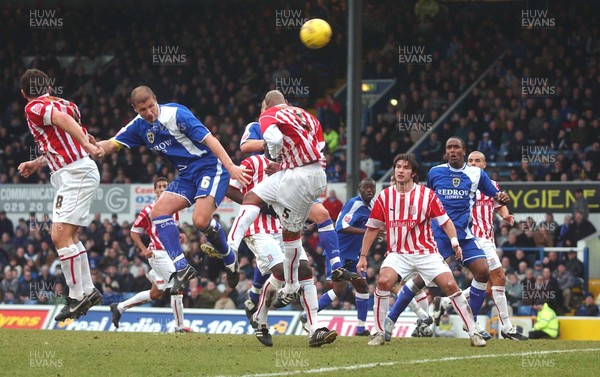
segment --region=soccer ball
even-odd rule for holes
[[[307,47],[313,49],[318,49],[323,47],[328,44],[331,38],[332,34],[332,30],[329,24],[325,20],[316,18],[306,21],[300,29],[300,38],[303,44]]]

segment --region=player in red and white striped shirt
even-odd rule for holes
[[[53,209],[51,237],[60,258],[62,270],[69,288],[67,303],[54,320],[60,321],[81,316],[93,305],[101,304],[102,296],[92,283],[86,249],[76,236],[80,226],[88,226],[90,208],[100,181],[97,165],[87,156],[101,158],[105,151],[90,143],[87,132],[81,124],[79,109],[72,102],[49,95],[50,78],[43,72],[36,69],[28,69],[21,78],[21,92],[28,102],[24,109],[29,129],[42,156],[34,160],[21,163],[18,168],[19,173],[26,178],[47,164],[52,171],[51,182],[56,190]]]
[[[324,161],[324,157],[321,152],[325,145],[321,124],[316,117],[301,108],[290,106],[285,103],[282,103],[269,108],[262,113],[259,119],[260,128],[266,142],[271,144],[269,148],[275,151],[274,154],[279,155],[277,149],[280,150],[282,169],[289,169],[312,164],[320,161]]]
[[[147,276],[152,284],[152,289],[140,292],[127,300],[117,304],[110,304],[113,325],[117,328],[123,312],[132,307],[141,305],[152,300],[157,300],[161,299],[165,290],[173,286],[173,281],[169,279],[176,270],[173,262],[158,237],[156,228],[152,223],[152,209],[157,200],[165,190],[169,183],[168,178],[160,177],[154,181],[154,192],[156,196],[156,200],[145,207],[138,215],[131,229],[131,238],[140,250],[142,256],[146,257],[152,269]],[[184,327],[183,304],[183,291],[171,293],[171,301],[175,322],[175,332],[192,332],[189,328]],[[140,237],[144,232],[151,238],[148,247],[145,246]],[[180,233],[181,243],[185,243],[185,233]],[[179,217],[177,211],[173,217],[177,224]]]
[[[431,221],[436,219],[450,239],[457,261],[463,258],[454,225],[446,213],[439,199],[431,189],[417,184],[418,163],[413,155],[401,154],[395,157],[393,164],[394,168],[395,184],[381,192],[374,203],[363,240],[360,258],[357,267],[358,271],[367,271],[367,255],[381,227],[385,225],[388,249],[385,259],[381,266],[375,295],[374,312],[377,332],[370,338],[369,345],[381,345],[385,343],[384,334],[386,330],[384,323],[389,307],[390,290],[397,281],[399,276],[405,278],[414,273],[420,274],[426,284],[433,281],[450,297],[456,310],[460,315],[468,330],[473,346],[485,346],[485,342],[475,330],[474,321],[467,300],[457,285],[449,268],[438,251],[431,228]],[[402,287],[402,294],[398,296],[400,313],[404,310],[420,289],[411,280]]]
[[[490,279],[487,286],[488,294],[491,294],[499,314],[501,326],[501,333],[504,338],[515,340],[527,340],[527,337],[520,334],[510,321],[505,290],[506,279],[504,271],[498,257],[494,237],[494,232],[493,219],[495,211],[507,222],[511,225],[514,223],[514,218],[509,212],[506,206],[498,204],[494,199],[485,195],[478,190],[476,193],[476,202],[472,212],[473,218],[473,233],[478,239],[479,247],[485,252],[490,272]],[[483,169],[487,166],[485,156],[480,151],[474,151],[468,155],[468,164]],[[500,190],[498,183],[494,181],[491,182]],[[465,290],[465,296],[469,296],[468,290]]]
[[[283,169],[272,175],[256,186],[245,196],[240,211],[240,216],[235,220],[233,230],[230,234],[229,243],[234,250],[238,250],[243,235],[259,214],[259,207],[262,201],[272,206],[282,221],[285,259],[284,268],[286,284],[283,291],[284,296],[296,295],[300,287],[298,276],[298,255],[302,248],[301,231],[307,219],[313,203],[323,192],[327,184],[325,172],[321,164],[323,157],[321,150],[324,146],[321,126],[316,118],[302,109],[288,105],[281,92],[274,90],[267,93],[264,100],[265,110],[259,119],[260,126],[270,157],[275,159],[281,156]]]
[[[237,237],[242,237],[256,257],[258,269],[263,276],[271,275],[262,289],[255,312],[250,318],[258,340],[264,345],[269,346],[273,345],[268,323],[268,310],[273,303],[275,294],[281,289],[285,280],[285,274],[284,269],[286,264],[283,253],[284,243],[281,231],[281,223],[277,217],[265,212],[260,212],[254,223],[250,225],[245,233],[238,232],[239,220],[245,215],[243,208],[234,222],[230,234],[230,240],[241,242]],[[309,345],[314,348],[332,342],[337,338],[337,333],[326,328],[317,328],[318,322],[317,318],[318,304],[317,291],[311,269],[308,265],[308,259],[301,244],[296,256],[298,267],[296,275],[300,286],[300,301],[307,314],[308,321],[310,326],[309,335]],[[236,181],[231,181],[227,196],[239,203],[245,199],[244,195],[251,193],[254,187],[268,180],[268,166],[272,162],[263,155],[255,155],[245,159],[240,166],[251,172],[252,177],[250,182],[245,188]],[[264,208],[267,204],[262,201],[258,205]]]

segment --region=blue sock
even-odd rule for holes
[[[482,290],[471,285],[470,290],[469,305],[472,311],[475,323],[477,321],[477,317],[483,304],[485,299],[486,293],[485,289]]]
[[[227,242],[227,238],[219,222],[212,218],[208,227],[202,231],[206,236],[210,242],[221,255],[223,255],[223,261],[225,265],[230,265],[235,263],[235,255],[229,247]]]
[[[332,270],[342,267],[341,260],[340,262],[339,255],[340,253],[338,240],[332,220],[329,219],[318,225],[318,231],[321,244],[327,256],[327,262],[331,261],[331,266]]]
[[[262,275],[259,269],[255,267],[254,271],[253,282],[253,288],[254,288],[259,292],[262,288],[264,284],[268,279],[270,276],[270,274],[264,275]],[[252,290],[249,290],[249,297],[254,304],[258,304],[260,294],[261,293],[256,293]]]
[[[397,298],[391,310],[387,315],[392,321],[396,322],[399,316],[406,308],[410,302],[415,296],[415,293],[405,285],[404,285]]]
[[[318,311],[320,311],[324,309],[330,305],[337,297],[333,291],[334,290],[329,290],[319,298],[318,305]]]
[[[164,215],[151,219],[156,229],[160,241],[165,248],[170,258],[174,259],[183,253],[180,241],[180,236],[178,228],[174,220],[172,215]],[[177,271],[181,270],[187,266],[187,261],[185,257],[175,262],[175,267]]]
[[[365,324],[368,312],[369,294],[367,293],[362,294],[357,292],[355,296],[355,301],[357,312],[358,325],[356,330],[357,334],[363,332],[365,329],[364,322]]]

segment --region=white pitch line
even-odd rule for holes
[[[446,357],[431,359],[422,359],[406,361],[388,362],[381,362],[362,364],[347,366],[329,367],[314,369],[289,371],[281,372],[253,374],[244,375],[241,377],[269,377],[290,376],[302,374],[311,374],[324,373],[345,370],[351,371],[352,370],[366,369],[381,366],[408,365],[432,363],[435,362],[454,361],[475,359],[526,356],[536,356],[548,354],[568,353],[577,352],[599,352],[600,348],[586,348],[584,349],[569,349],[557,350],[531,351],[515,353],[497,354],[488,354],[450,357]],[[225,376],[215,376],[218,377],[227,377]]]

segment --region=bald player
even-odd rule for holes
[[[200,121],[183,105],[172,103],[159,105],[155,96],[151,89],[145,86],[139,86],[132,91],[131,96],[132,107],[138,115],[109,140],[96,142],[108,155],[124,148],[132,148],[143,145],[152,151],[163,154],[179,172],[178,177],[170,183],[153,207],[151,217],[163,249],[168,252],[175,265],[176,271],[171,277],[174,281],[171,293],[179,292],[188,281],[196,276],[196,271],[187,262],[182,250],[178,228],[173,218],[175,213],[194,204],[193,223],[204,234],[223,257],[230,287],[235,287],[239,280],[237,258],[235,252],[228,246],[226,236],[220,224],[211,217],[227,192],[230,177],[245,185],[249,183],[249,172],[234,164],[220,143]]]

